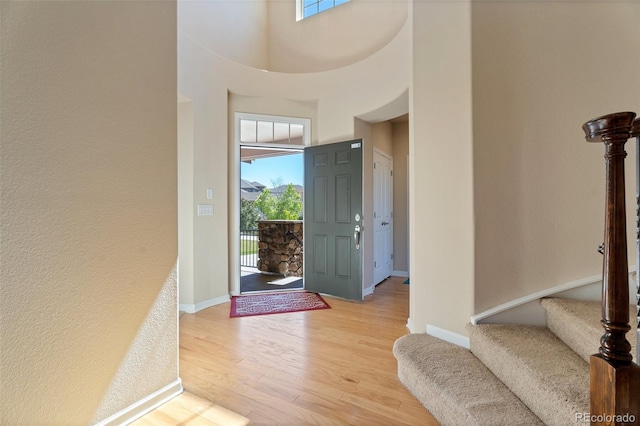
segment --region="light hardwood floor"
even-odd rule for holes
[[[397,377],[397,365],[392,353],[393,342],[408,331],[405,325],[408,317],[408,285],[403,284],[404,278],[393,277],[378,286],[373,294],[360,303],[325,297],[332,309],[242,318],[229,318],[229,302],[196,313],[182,315],[180,319],[180,373],[186,392],[185,398],[195,398],[196,404],[180,400],[173,402],[178,408],[166,404],[138,421],[137,425],[158,424],[182,424],[186,425],[217,424],[212,419],[200,418],[197,413],[223,407],[249,419],[252,425],[427,425],[439,425],[426,409],[402,386]],[[190,418],[184,411],[192,411]]]
[[[247,426],[251,421],[247,418],[194,395],[185,391],[177,397],[168,402],[131,424],[134,426],[173,426],[178,425],[201,426]]]

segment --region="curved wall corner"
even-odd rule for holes
[[[364,0],[352,0],[337,7],[299,21],[291,18],[296,16],[296,0],[270,1],[268,7],[268,37],[269,61],[267,69],[279,72],[302,73],[326,71],[354,64],[372,55],[393,40],[404,25],[407,19],[408,2],[404,0],[376,1]]]
[[[249,1],[217,0],[213,1],[179,1],[178,6],[178,25],[181,32],[208,51],[242,65],[265,70],[288,73],[315,73],[352,65],[374,54],[394,39],[407,21],[408,0],[373,1],[367,0],[352,0],[337,7],[300,21],[296,21],[296,0],[285,0],[273,1],[261,0]]]
[[[268,31],[268,11],[267,0],[238,1],[234,0],[196,1],[187,0],[178,2],[178,29],[205,49],[235,62],[260,69],[266,69],[268,65],[268,38],[264,36]]]

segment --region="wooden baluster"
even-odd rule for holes
[[[626,156],[624,145],[628,139],[635,114],[630,112],[612,114],[589,121],[583,127],[589,142],[605,142],[606,174],[606,206],[603,274],[603,295],[602,324],[606,332],[601,340],[600,353],[606,360],[627,363],[632,359],[630,345],[625,336],[630,329],[628,308],[629,303],[626,225],[624,160]]]
[[[640,368],[632,363],[631,346],[626,338],[626,333],[630,330],[629,319],[629,292],[626,233],[625,190],[624,161],[626,155],[624,145],[630,136],[635,113],[631,112],[622,112],[599,117],[584,124],[583,128],[588,142],[605,142],[606,174],[606,204],[603,273],[602,314],[603,335],[600,341],[599,354],[592,355],[590,360],[591,394],[591,418],[603,421],[592,421],[591,425],[640,425],[640,399],[637,394],[640,387]],[[633,416],[634,422],[620,422],[624,415]]]
[[[637,325],[636,354],[636,364],[640,364],[640,118],[636,118],[633,123],[631,132],[631,136],[636,138],[636,204],[637,202],[636,213],[637,238],[636,253],[636,321]]]

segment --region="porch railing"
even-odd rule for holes
[[[640,367],[632,361],[631,346],[625,335],[631,328],[629,321],[629,308],[630,304],[628,274],[626,224],[624,160],[626,156],[624,145],[630,137],[637,136],[638,120],[634,124],[635,112],[621,112],[607,115],[591,120],[582,126],[588,142],[603,142],[605,146],[606,178],[606,198],[605,231],[603,247],[602,325],[605,333],[601,338],[599,353],[590,357],[590,413],[592,417],[591,425],[638,425],[640,416]],[[624,421],[632,416],[632,422]]]
[[[259,244],[259,236],[258,229],[240,229],[240,244],[241,256],[240,265],[246,267],[257,267]]]

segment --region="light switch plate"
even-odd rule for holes
[[[213,216],[214,212],[214,206],[210,204],[198,204],[198,216]]]
[[[207,188],[206,197],[208,199],[213,199],[214,195],[214,193],[213,188]]]

